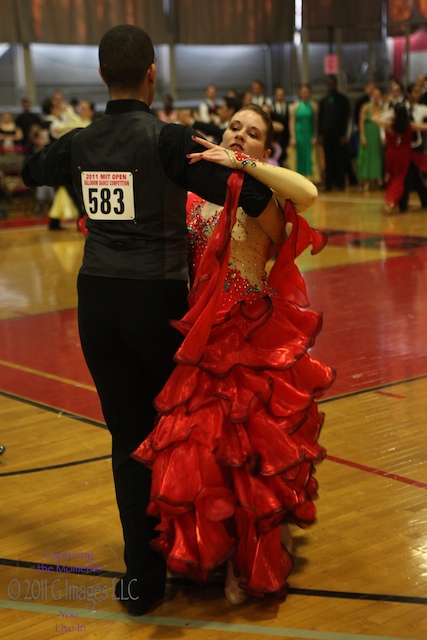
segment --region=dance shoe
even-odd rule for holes
[[[116,597],[122,604],[126,608],[127,612],[130,616],[141,616],[146,614],[162,602],[165,590],[165,584],[161,582],[157,584],[153,583],[150,587],[149,591],[143,595],[137,593],[136,588],[132,589],[133,585],[133,581],[128,581],[122,578],[115,584],[115,593]]]
[[[293,546],[293,542],[291,534],[289,527],[287,523],[283,523],[280,525],[281,541],[281,545],[286,549],[288,553],[292,556]]]
[[[227,563],[227,568],[225,586],[224,590],[225,596],[228,602],[233,605],[237,606],[243,604],[249,597],[246,591],[242,590],[239,586],[240,579],[235,576],[233,564],[230,559]]]
[[[397,208],[395,204],[390,202],[388,202],[385,204],[384,211],[385,215],[390,216],[395,214],[396,212],[397,214]]]

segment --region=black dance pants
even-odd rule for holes
[[[78,317],[80,338],[85,359],[98,391],[105,420],[112,436],[112,463],[117,502],[122,525],[125,547],[126,581],[133,580],[132,593],[149,598],[151,588],[166,579],[165,563],[148,545],[155,535],[154,528],[158,521],[145,515],[150,495],[151,471],[129,456],[153,429],[156,414],[153,401],[162,388],[174,368],[173,357],[182,340],[181,334],[169,324],[170,319],[180,319],[187,311],[187,283],[182,281],[165,281],[136,280],[89,276],[80,274],[78,278]]]

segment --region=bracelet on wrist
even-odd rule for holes
[[[257,165],[256,161],[248,155],[240,152],[226,149],[224,149],[228,156],[232,165],[232,168],[238,170],[239,166],[244,167],[247,165],[251,165],[252,167],[256,167]]]
[[[229,158],[233,168],[237,170],[238,168],[236,161],[235,155],[233,154],[235,153],[230,150],[226,149],[224,149]]]
[[[238,151],[234,152],[234,153],[236,161],[240,163],[242,165],[240,166],[245,166],[249,164],[253,167],[257,166],[255,160],[249,156]]]

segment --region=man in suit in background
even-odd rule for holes
[[[273,122],[280,122],[283,126],[283,130],[276,134],[277,142],[282,146],[282,153],[279,159],[279,163],[283,165],[287,158],[287,148],[289,144],[290,137],[289,124],[289,105],[286,99],[286,89],[282,86],[277,86],[274,91],[274,96],[272,109],[270,114]]]
[[[325,190],[330,191],[334,187],[344,191],[345,185],[345,172],[349,139],[348,132],[350,113],[350,103],[348,98],[337,90],[338,86],[336,76],[327,76],[327,86],[328,94],[319,101],[318,128],[319,139],[323,145],[325,158]]]

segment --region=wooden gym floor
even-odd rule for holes
[[[71,223],[64,232],[48,232],[45,219],[31,226],[32,219],[0,221],[0,442],[7,450],[0,458],[1,524],[0,576],[1,638],[46,640],[57,637],[228,640],[281,638],[319,640],[426,640],[427,632],[427,211],[420,211],[415,194],[408,214],[385,217],[382,213],[384,191],[366,193],[348,190],[343,193],[322,194],[307,215],[311,224],[328,232],[329,244],[319,256],[303,255],[300,260],[313,308],[324,313],[324,326],[313,352],[338,370],[337,381],[320,403],[327,416],[321,437],[329,455],[318,469],[320,488],[317,524],[306,530],[295,530],[295,568],[290,577],[290,590],[286,602],[250,600],[241,607],[231,607],[224,599],[219,578],[203,589],[170,578],[165,602],[144,618],[129,618],[113,595],[113,584],[123,569],[121,531],[114,495],[110,463],[110,438],[104,427],[97,396],[81,354],[76,323],[76,277],[81,260],[83,239]]]

